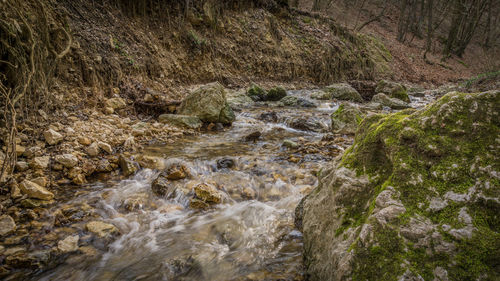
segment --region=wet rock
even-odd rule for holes
[[[278,101],[282,99],[287,96],[286,90],[284,88],[280,87],[274,87],[276,88],[271,88],[266,94],[264,99],[267,101]]]
[[[334,99],[351,101],[356,102],[362,102],[363,100],[361,96],[353,87],[346,83],[340,83],[336,84],[333,84],[325,88],[324,91],[328,95],[329,99]]]
[[[105,104],[107,108],[111,108],[114,110],[118,109],[122,109],[126,107],[126,103],[125,103],[124,99],[118,97],[116,98],[111,98],[106,100]]]
[[[278,122],[278,117],[277,113],[273,111],[268,111],[270,112],[265,112],[260,114],[258,118],[258,119],[263,121],[266,122],[271,122],[275,123]]]
[[[259,139],[261,137],[262,133],[259,131],[254,131],[252,132],[251,132],[244,137],[244,141],[255,141]]]
[[[47,129],[49,130],[44,131],[43,135],[44,135],[45,140],[49,145],[53,145],[57,144],[63,140],[63,136],[59,133],[52,129]]]
[[[128,176],[134,174],[137,170],[137,166],[134,162],[123,155],[120,155],[119,158],[119,165],[121,169],[124,176]]]
[[[325,128],[324,125],[317,120],[307,117],[299,117],[290,121],[288,125],[292,128],[299,130],[306,131],[322,132]]]
[[[168,179],[173,181],[183,179],[189,176],[189,171],[188,167],[184,164],[179,162],[175,163],[171,163],[163,173],[162,171],[162,175]]]
[[[221,158],[223,159],[218,159],[216,162],[218,170],[219,169],[230,169],[234,167],[235,166],[235,162],[233,159],[229,158]]]
[[[175,126],[188,128],[193,129],[197,129],[201,128],[202,124],[201,120],[198,117],[194,116],[183,115],[169,114],[161,114],[158,119],[160,122],[170,124]]]
[[[119,231],[114,225],[100,221],[92,221],[88,223],[87,222],[86,226],[86,230],[95,234],[100,238],[107,238],[111,236],[119,234]]]
[[[75,236],[69,236],[65,238],[65,239],[58,242],[57,248],[60,252],[64,253],[73,252],[79,249],[78,248],[79,236],[77,235],[73,235]]]
[[[320,100],[328,100],[332,99],[332,94],[328,92],[323,91],[319,90],[321,91],[316,91],[311,94],[311,98],[313,99]]]
[[[331,128],[334,133],[345,134],[355,134],[359,124],[363,118],[363,114],[360,110],[353,106],[349,104],[341,104],[337,110],[331,115]]]
[[[28,180],[23,180],[19,186],[21,190],[22,193],[27,195],[30,198],[45,200],[50,200],[54,198],[54,194],[43,187],[40,186]]]
[[[248,90],[247,91],[247,96],[248,96],[255,102],[260,101],[264,101],[267,94],[265,90],[260,87],[260,86],[256,84],[252,84]]]
[[[208,204],[216,204],[221,203],[222,197],[221,193],[219,192],[215,186],[208,184],[204,183],[200,183],[194,187],[194,190],[196,198]]]
[[[299,107],[313,108],[318,106],[313,102],[307,99],[299,97],[293,96],[287,96],[282,99],[281,98],[281,102],[286,106]]]
[[[165,197],[171,197],[172,193],[173,195],[176,189],[172,182],[167,179],[164,175],[160,174],[152,183],[151,187],[154,194],[161,197],[167,196]]]
[[[392,109],[403,109],[411,107],[405,102],[401,100],[393,98],[391,98],[382,93],[376,94],[378,95],[373,96],[372,102],[381,104],[382,106],[386,106]]]
[[[71,168],[77,165],[78,163],[78,158],[75,156],[71,154],[65,154],[61,155],[57,155],[55,158],[56,162],[60,163],[61,164],[65,167],[67,168]]]
[[[227,90],[226,93],[227,101],[230,106],[234,109],[238,109],[243,107],[247,107],[252,106],[254,102],[250,97],[246,95],[245,90],[233,91],[235,90]]]
[[[182,102],[179,109],[179,114],[184,115],[197,116],[201,121],[209,123],[211,122],[216,123],[230,124],[235,118],[234,114],[227,103],[225,91],[222,85],[217,82],[202,86],[188,95]]]
[[[295,142],[290,140],[284,140],[282,145],[285,147],[289,148],[294,149],[299,147],[298,143]]]
[[[133,211],[141,209],[147,204],[147,194],[143,193],[139,194],[136,194],[131,197],[124,200],[122,204],[125,210],[129,211]]]
[[[113,165],[106,159],[103,159],[99,160],[96,166],[96,167],[95,171],[97,172],[104,173],[113,171]]]
[[[196,198],[192,198],[189,203],[189,207],[193,209],[206,209],[210,207],[211,206],[207,203],[201,200]]]
[[[331,167],[321,172],[318,187],[306,196],[296,209],[297,225],[302,227],[304,243],[305,274],[312,280],[415,280],[448,278],[452,280],[470,280],[494,278],[497,274],[495,258],[487,259],[484,255],[471,253],[496,253],[498,247],[496,230],[500,227],[498,221],[485,222],[484,213],[497,213],[498,207],[482,205],[471,199],[486,193],[496,202],[500,200],[498,192],[491,192],[491,182],[497,180],[497,174],[481,171],[476,167],[485,167],[500,161],[498,153],[490,153],[498,143],[497,135],[500,117],[498,109],[500,91],[470,94],[462,93],[450,93],[421,110],[408,109],[392,114],[380,114],[366,117],[359,126],[354,144]],[[441,269],[413,267],[411,259],[403,262],[399,257],[409,257],[418,254],[418,263],[440,265]],[[447,151],[438,156],[421,152],[430,145],[441,151]],[[470,188],[460,192],[458,186]],[[484,268],[479,272],[474,270],[479,267]],[[384,266],[380,266],[379,261],[383,261]]]
[[[408,96],[406,87],[403,85],[398,83],[385,80],[380,80],[377,84],[376,90],[375,88],[376,93],[381,93],[385,94],[391,98],[393,98],[398,99],[407,103],[411,102],[410,101],[409,96]]]
[[[7,235],[15,231],[16,229],[16,225],[14,221],[11,216],[7,215],[4,215],[0,216],[0,237]]]

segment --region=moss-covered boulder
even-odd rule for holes
[[[242,90],[226,90],[226,96],[228,104],[230,105],[232,109],[239,109],[243,108],[248,107],[254,104],[254,101],[246,94],[246,90],[244,89],[240,89]]]
[[[363,100],[361,96],[356,89],[355,89],[350,85],[346,83],[336,83],[338,84],[333,84],[329,86],[325,87],[324,92],[325,92],[327,96],[321,96],[322,98],[320,99],[324,99],[324,97],[330,97],[327,99],[332,99],[334,98],[340,100],[344,100],[356,102],[362,102]]]
[[[280,87],[276,87],[269,89],[269,90],[265,96],[265,100],[268,101],[278,101],[287,96],[286,90],[284,88]]]
[[[363,113],[356,107],[347,103],[345,104],[341,104],[337,110],[331,114],[331,129],[334,133],[345,134],[355,134],[359,124],[363,118]]]
[[[375,115],[364,119],[358,129],[354,144],[332,166],[321,173],[318,187],[302,200],[296,210],[296,225],[303,230],[306,274],[310,280],[496,280],[500,274],[500,138],[500,91],[473,94],[449,93],[434,103],[418,111],[409,109],[388,115]]]
[[[376,93],[383,93],[389,96],[389,97],[398,99],[408,103],[411,102],[407,93],[407,88],[403,85],[399,83],[389,81],[385,80],[380,80],[377,84],[376,90],[375,88]]]
[[[254,101],[264,101],[266,97],[267,93],[263,88],[256,84],[252,84],[248,89],[247,92],[247,96],[248,96]]]
[[[410,107],[409,104],[399,99],[389,97],[382,93],[380,93],[373,96],[372,101],[374,103],[380,104],[380,105],[388,107],[392,109],[405,109]]]
[[[304,107],[313,108],[318,106],[315,103],[308,99],[295,96],[287,96],[282,99],[281,100],[284,106],[299,107]]]
[[[223,86],[220,83],[216,82],[202,86],[191,93],[181,102],[178,114],[183,115],[194,116],[198,117],[201,121],[209,123],[210,122],[217,123],[230,124],[235,118],[234,114],[227,102],[225,90]]]

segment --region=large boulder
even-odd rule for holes
[[[265,98],[266,101],[278,101],[287,96],[286,90],[284,88],[280,87],[274,87],[269,90],[266,95]]]
[[[325,88],[324,91],[326,94],[323,96],[321,96],[321,99],[324,99],[325,97],[329,99],[334,99],[351,101],[356,102],[362,102],[363,100],[361,96],[358,92],[358,91],[348,84],[346,83],[336,83],[338,84],[333,84]]]
[[[332,166],[321,173],[318,187],[302,200],[296,210],[296,224],[303,232],[306,277],[310,280],[495,280],[500,274],[500,184],[499,180],[500,160],[500,146],[498,140],[500,129],[500,91],[473,94],[449,93],[439,100],[419,111],[409,109],[388,115],[375,115],[364,119],[358,129],[354,144]]]
[[[357,108],[351,105],[346,103],[347,104],[341,104],[337,110],[331,115],[331,128],[334,133],[345,134],[355,134],[359,124],[363,118],[363,113]]]
[[[226,96],[228,104],[230,105],[232,109],[238,109],[251,106],[255,102],[245,93],[247,92],[243,89],[235,91],[236,90],[227,90],[226,92]]]
[[[235,116],[227,101],[224,87],[220,83],[216,82],[202,86],[191,93],[182,101],[178,113],[182,115],[197,116],[201,121],[209,123],[217,123],[230,124],[235,118]]]
[[[195,116],[182,115],[174,114],[163,114],[158,117],[159,122],[170,124],[179,127],[183,127],[191,129],[196,129],[194,130],[201,128],[202,124],[201,119]]]
[[[409,97],[407,93],[407,88],[403,85],[399,83],[389,81],[385,80],[380,80],[377,84],[376,90],[375,88],[376,93],[383,93],[392,98],[395,98],[403,101],[409,103],[410,101]]]

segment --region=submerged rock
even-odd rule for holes
[[[255,141],[259,139],[262,135],[263,134],[259,131],[254,131],[249,133],[244,137],[244,141]]]
[[[360,94],[353,87],[346,83],[339,83],[337,84],[333,84],[325,88],[324,91],[326,94],[325,98],[326,97],[329,99],[334,99],[351,101],[356,102],[362,102],[363,100]]]
[[[498,265],[500,244],[500,223],[497,216],[500,211],[500,193],[498,181],[500,147],[497,142],[500,129],[500,91],[473,94],[449,93],[434,103],[418,111],[410,109],[387,115],[376,115],[365,118],[361,123],[354,143],[330,169],[321,172],[318,187],[302,200],[296,210],[296,225],[301,228],[304,235],[304,252],[306,276],[312,280],[443,280],[443,276],[452,280],[495,279],[500,273]]]
[[[331,115],[331,128],[334,133],[347,134],[355,134],[359,124],[363,118],[363,114],[360,110],[353,106],[349,104],[341,104],[337,110]]]
[[[73,236],[69,236],[65,238],[65,239],[58,242],[57,248],[60,252],[65,253],[72,252],[78,250],[79,235],[75,235]]]
[[[267,122],[271,122],[275,123],[278,122],[278,115],[277,113],[273,111],[268,111],[270,112],[265,112],[260,114],[258,118],[260,120]]]
[[[234,114],[227,102],[224,88],[220,83],[216,82],[202,86],[191,93],[183,100],[178,111],[182,115],[197,116],[202,122],[213,123],[218,123],[229,124],[233,122],[235,118]]]
[[[376,90],[375,88],[376,93],[381,93],[385,94],[390,97],[393,98],[401,100],[407,103],[411,102],[407,93],[407,88],[403,85],[398,83],[385,80],[380,80],[377,84]]]

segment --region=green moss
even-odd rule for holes
[[[280,87],[276,87],[270,89],[265,96],[265,100],[272,101],[278,101],[287,96],[286,90],[284,88]]]
[[[248,90],[247,89],[247,94],[252,100],[257,101],[261,101],[265,99],[266,94],[267,94],[265,90],[260,87],[260,86],[256,84],[252,84]]]

